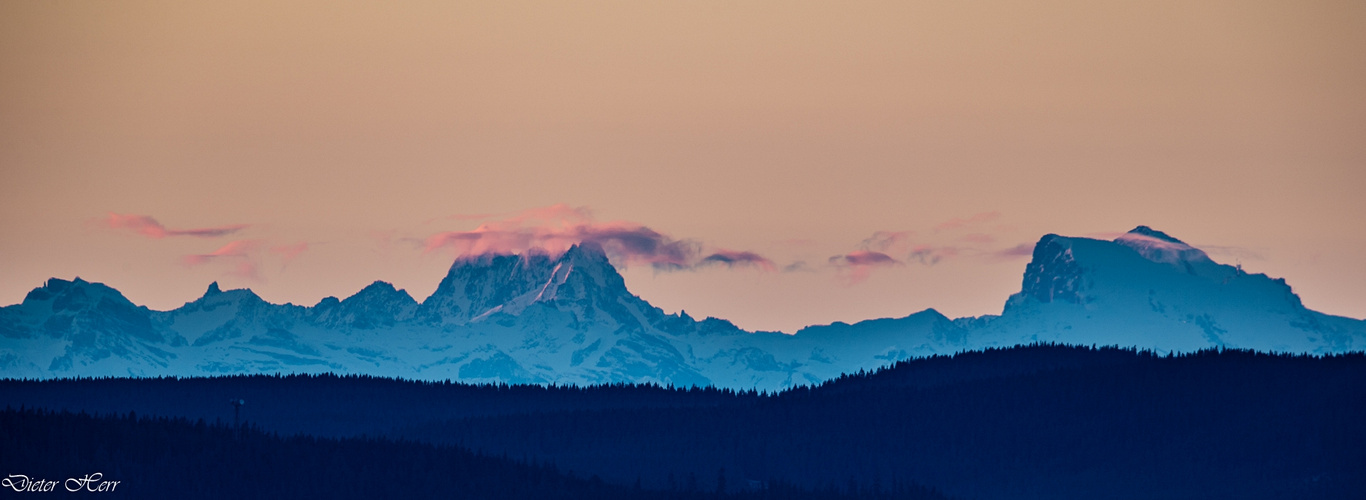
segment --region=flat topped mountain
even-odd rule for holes
[[[171,311],[154,311],[134,305],[111,287],[82,280],[51,279],[19,304],[0,308],[0,377],[205,375],[239,373],[316,372],[358,373],[415,379],[485,382],[579,384],[631,382],[772,389],[817,382],[913,357],[1036,342],[1113,345],[1186,352],[1215,345],[1285,352],[1329,353],[1366,349],[1366,322],[1308,311],[1285,282],[1215,262],[1202,251],[1160,231],[1141,226],[1111,241],[1048,235],[1040,239],[1025,270],[1020,291],[1009,298],[1001,315],[950,319],[931,309],[904,317],[807,327],[793,335],[744,331],[724,320],[666,313],[631,293],[601,247],[583,244],[558,255],[535,251],[517,255],[488,254],[457,259],[432,295],[419,302],[403,290],[378,281],[342,300],[331,296],[310,307],[266,302],[249,290],[222,290],[213,283],[203,296]]]
[[[1322,353],[1366,349],[1366,322],[1319,313],[1306,308],[1285,281],[1214,262],[1206,253],[1164,233],[1141,226],[1111,241],[1048,235],[1041,239],[1026,270],[1021,292],[1010,297],[1002,315],[985,317],[975,322],[989,346],[1035,341],[1132,346],[1162,350],[1189,351],[1212,346],[1240,347],[1270,351]]]

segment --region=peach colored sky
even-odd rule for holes
[[[794,330],[801,325],[907,314],[931,306],[953,316],[995,313],[1018,286],[1025,261],[1017,248],[1049,233],[1096,236],[1147,224],[1209,250],[1215,259],[1285,278],[1312,308],[1362,319],[1366,309],[1366,2],[1101,2],[82,2],[2,0],[0,4],[0,304],[13,304],[48,277],[80,277],[113,285],[135,302],[164,310],[195,298],[215,279],[227,287],[251,287],[268,300],[310,305],[327,295],[349,296],[374,279],[388,280],[422,298],[431,292],[461,246],[440,235],[499,229],[510,241],[557,242],[589,230],[650,231],[687,254],[625,261],[628,287],[663,309],[729,318],[746,328]],[[703,261],[714,254],[755,266]],[[661,272],[659,259],[683,264]]]

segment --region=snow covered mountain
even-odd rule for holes
[[[1031,263],[1027,266],[1021,292],[1009,297],[1002,315],[960,322],[973,328],[978,347],[1045,341],[1078,344],[1114,344],[1168,351],[1187,351],[1214,346],[1248,348],[1266,351],[1323,353],[1366,350],[1366,321],[1322,314],[1305,308],[1284,280],[1245,272],[1239,267],[1217,264],[1203,252],[1161,232],[1141,226],[1111,241],[1047,235],[1036,245]]]
[[[632,382],[770,389],[815,382],[917,356],[1040,341],[1131,346],[1184,351],[1217,345],[1292,352],[1338,352],[1366,349],[1366,322],[1306,310],[1284,282],[1216,263],[1203,252],[1158,231],[1142,226],[1112,241],[1048,235],[1039,240],[1020,292],[1010,297],[1002,315],[952,320],[931,309],[905,317],[807,327],[793,335],[745,331],[720,318],[697,320],[683,313],[669,315],[630,292],[599,246],[576,246],[562,254],[484,255],[457,260],[433,294],[420,302],[389,284],[377,281],[346,299],[327,298],[312,307],[270,304],[248,290],[222,290],[213,283],[203,296],[171,311],[154,311],[132,304],[117,291],[98,283],[52,279],[17,304],[0,309],[0,377],[135,376],[310,372],[356,373],[417,379],[481,382],[577,384]]]

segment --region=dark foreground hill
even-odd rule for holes
[[[850,376],[815,388],[796,389],[746,404],[714,407],[618,409],[459,419],[410,428],[402,436],[432,442],[453,443],[536,458],[600,473],[609,481],[641,476],[649,484],[662,484],[670,474],[697,474],[720,467],[746,477],[777,477],[806,486],[848,485],[862,487],[913,482],[937,487],[948,494],[980,499],[1141,498],[1358,498],[1366,488],[1366,361],[1361,354],[1323,357],[1272,355],[1226,350],[1171,357],[1124,350],[1037,346],[904,362],[878,373]]]
[[[527,463],[553,463],[560,470],[626,487],[638,484],[648,490],[714,490],[724,476],[728,492],[764,482],[847,492],[914,491],[921,484],[960,498],[1202,498],[1355,498],[1366,486],[1366,355],[1276,355],[1237,350],[1208,350],[1174,357],[1123,349],[1038,345],[909,360],[882,370],[774,394],[639,386],[557,387],[464,385],[336,376],[0,381],[0,395],[7,404],[89,411],[168,415],[231,421],[228,397],[247,397],[246,419],[263,430],[341,436],[380,432],[389,437],[474,450]],[[151,450],[174,445],[134,440]]]
[[[9,409],[0,412],[0,468],[7,472],[3,488],[11,494],[32,487],[31,494],[91,494],[104,498],[238,499],[245,498],[407,499],[420,498],[501,499],[663,499],[694,500],[729,499],[902,499],[942,500],[946,497],[920,487],[902,487],[895,490],[855,492],[802,490],[774,481],[752,489],[744,485],[728,488],[729,493],[699,490],[695,482],[678,490],[656,491],[605,483],[595,475],[584,479],[549,466],[518,463],[505,457],[487,456],[459,448],[377,438],[328,439],[299,436],[283,438],[257,429],[215,425],[181,419],[139,417],[135,415],[96,417],[90,415]]]

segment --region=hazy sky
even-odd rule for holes
[[[802,325],[907,314],[931,306],[951,316],[995,313],[1019,286],[1027,248],[1043,234],[1112,235],[1145,223],[1208,250],[1215,259],[1287,279],[1310,308],[1362,319],[1366,309],[1366,1],[910,2],[92,2],[0,0],[0,304],[16,303],[48,277],[82,278],[115,286],[136,303],[167,310],[200,296],[210,281],[254,289],[267,300],[312,305],[326,295],[348,296],[374,280],[386,280],[424,299],[471,236],[497,235],[485,248],[563,241],[585,234],[645,234],[682,252],[662,271],[658,254],[624,260],[628,287],[666,311],[727,318],[746,328],[794,330]],[[752,265],[705,265],[718,252]]]

